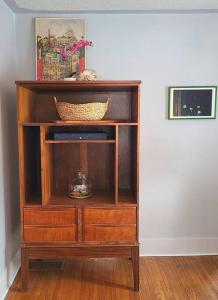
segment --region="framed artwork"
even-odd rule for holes
[[[85,19],[59,18],[35,18],[36,46],[36,76],[37,80],[59,80],[69,76],[75,72],[82,72],[85,68],[85,48],[81,49],[77,51],[71,55],[64,57],[61,53],[65,52],[72,47],[72,44],[76,42],[84,39],[85,35]]]
[[[207,86],[203,87],[169,87],[168,119],[216,119],[216,108],[217,86]]]

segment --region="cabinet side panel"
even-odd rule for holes
[[[134,196],[138,203],[139,187],[139,130],[138,126],[135,126],[131,128],[131,151],[130,155],[131,159],[131,189]]]
[[[24,157],[24,153],[23,134],[23,127],[18,125],[18,144],[19,162],[19,191],[20,205],[21,223],[21,240],[23,240],[23,208],[25,201],[25,174]]]
[[[32,90],[25,88],[22,86],[18,86],[17,90],[18,102],[18,121],[19,123],[26,122],[31,122],[35,121],[35,94]]]
[[[131,105],[132,117],[132,121],[135,122],[139,122],[140,118],[140,109],[139,104],[140,106],[140,87],[138,86],[134,88],[133,87],[132,92]]]

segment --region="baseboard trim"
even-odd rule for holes
[[[18,271],[20,267],[20,249],[18,249],[16,253],[13,257],[7,268],[0,276],[0,299],[3,300],[4,300],[7,294],[10,287],[13,282]]]
[[[218,255],[218,238],[177,238],[173,239],[140,239],[140,256],[183,256],[206,255]]]

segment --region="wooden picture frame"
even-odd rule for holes
[[[169,87],[168,92],[168,119],[216,119],[216,110],[217,86],[198,86],[194,87],[188,86],[182,87]]]

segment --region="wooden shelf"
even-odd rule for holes
[[[93,196],[89,198],[83,199],[73,199],[69,197],[66,195],[52,195],[50,199],[48,201],[48,205],[52,205],[57,206],[61,205],[62,206],[84,206],[89,205],[87,206],[109,205],[114,204],[114,196],[112,191],[93,191]]]
[[[26,200],[25,206],[41,206],[42,204],[42,196],[40,195],[33,195],[29,196]]]
[[[115,140],[45,140],[45,143],[48,144],[81,144],[83,143],[88,144],[86,143],[91,144],[106,144],[115,143]]]
[[[141,84],[140,80],[110,80],[82,81],[76,81],[52,80],[48,80],[50,81],[44,80],[42,81],[36,80],[32,81],[15,81],[16,85],[23,86],[29,89],[33,89],[34,91],[51,90],[61,90],[63,89],[64,91],[68,90],[68,89],[72,91],[81,90],[96,90],[100,91],[111,90],[120,90],[125,91],[125,90],[129,91],[133,88],[137,88]]]
[[[100,122],[102,121],[88,122],[84,121],[83,123],[79,122],[65,123],[64,121],[63,123],[59,122],[60,123],[52,122],[21,122],[20,125],[25,126],[64,126],[77,126],[81,125],[88,126],[118,126],[136,126],[140,124],[137,122],[122,121],[118,122]]]
[[[121,189],[123,190],[119,190],[118,197],[118,201],[120,205],[124,205],[127,204],[132,205],[130,204],[135,205],[137,204],[137,200],[134,196],[132,192],[129,190]]]
[[[48,206],[70,206],[74,207],[89,206],[101,206],[99,207],[106,206],[116,205],[119,206],[136,206],[136,202],[134,202],[134,198],[130,191],[126,190],[125,191],[123,190],[120,194],[120,198],[119,202],[115,205],[115,197],[113,192],[111,191],[93,191],[93,196],[89,198],[83,199],[72,199],[70,198],[66,195],[52,195],[52,197],[48,200],[47,205]]]

